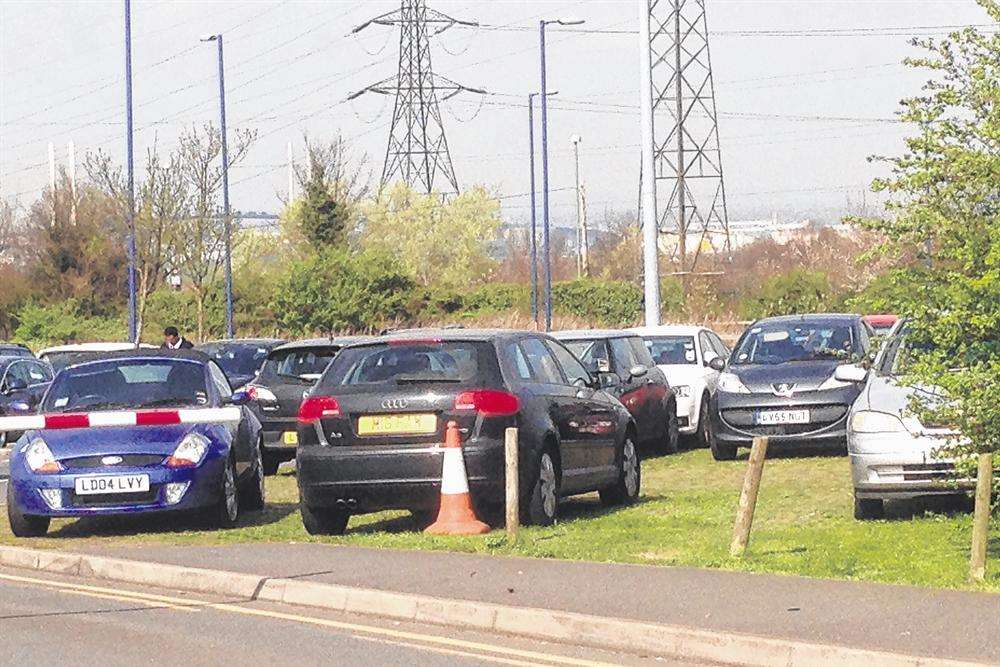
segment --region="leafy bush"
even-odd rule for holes
[[[640,287],[629,282],[597,279],[580,279],[572,281],[560,282],[553,285],[553,308],[556,312],[582,318],[596,325],[607,326],[623,326],[635,324],[641,317],[643,305],[643,295]]]
[[[464,295],[463,306],[465,313],[471,316],[482,314],[504,313],[514,310],[526,312],[530,309],[530,285],[510,283],[497,283],[482,286],[475,290]]]
[[[148,297],[142,335],[144,341],[156,344],[162,342],[162,331],[167,326],[176,326],[185,337],[194,340],[197,328],[197,307],[194,293],[189,290],[158,289]],[[205,304],[205,339],[221,338],[225,333],[225,304],[224,291],[221,284],[215,284],[207,292]],[[240,308],[236,307],[233,312],[239,317]]]
[[[51,345],[81,342],[108,341],[122,341],[127,337],[127,326],[124,317],[89,317],[84,314],[84,307],[75,299],[71,299],[44,306],[33,303],[29,303],[20,309],[15,317],[18,323],[14,336],[16,340],[26,343],[34,349]]]
[[[278,325],[289,335],[303,335],[312,333],[346,331],[355,332],[376,330],[386,324],[408,319],[408,306],[413,300],[414,283],[397,260],[386,254],[370,251],[354,254],[342,249],[328,248],[321,252],[291,263],[286,273],[278,279],[270,305]]]
[[[755,295],[751,294],[743,303],[743,316],[749,319],[782,315],[821,312],[830,308],[832,297],[829,278],[825,273],[798,269],[783,275],[775,276],[766,280]]]

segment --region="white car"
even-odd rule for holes
[[[720,372],[709,367],[709,363],[717,357],[728,358],[730,350],[716,333],[706,327],[687,325],[663,325],[651,327],[638,327],[630,330],[643,338],[656,364],[664,373],[677,396],[678,421],[680,433],[686,435],[697,435],[699,445],[708,446],[710,421],[708,414],[711,396],[716,392]]]
[[[57,372],[67,365],[70,360],[80,361],[89,355],[98,356],[102,353],[121,351],[138,348],[145,349],[157,349],[154,345],[141,343],[137,346],[128,342],[96,342],[90,343],[70,344],[48,347],[38,351],[37,357],[41,360],[48,362],[53,368]]]
[[[897,327],[895,335],[887,340],[868,373],[856,366],[844,366],[837,369],[842,379],[864,382],[864,388],[853,405],[849,415],[847,437],[854,491],[854,516],[859,520],[883,517],[885,501],[937,495],[963,495],[974,486],[974,481],[966,479],[956,480],[954,462],[938,454],[956,436],[955,432],[945,427],[922,423],[912,410],[910,404],[913,395],[928,401],[941,400],[935,391],[902,384],[899,378],[906,363],[906,334]]]

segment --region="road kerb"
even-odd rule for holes
[[[783,667],[872,664],[888,667],[969,667],[986,663],[920,657],[862,649],[698,629],[544,609],[509,606],[320,583],[122,559],[0,545],[0,566],[44,571],[242,599],[261,600],[334,611],[345,611],[378,617],[438,624],[458,628],[495,632],[606,649],[671,656],[723,664]]]

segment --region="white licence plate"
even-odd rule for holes
[[[808,410],[774,410],[770,411],[756,411],[754,419],[756,425],[806,424],[810,422],[810,415]]]
[[[150,491],[149,475],[117,475],[115,476],[99,476],[77,477],[75,481],[75,491],[77,495],[118,494],[141,493]]]

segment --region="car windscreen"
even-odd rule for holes
[[[583,364],[591,373],[603,372],[608,370],[609,366],[607,347],[602,341],[584,340],[576,341],[561,341]]]
[[[266,360],[269,352],[269,348],[254,344],[207,344],[199,347],[199,350],[214,359],[222,369],[228,378],[255,375]]]
[[[320,387],[331,388],[350,386],[427,384],[442,383],[467,386],[476,383],[490,385],[498,375],[496,357],[491,344],[462,341],[447,341],[442,343],[409,342],[347,348],[338,356],[320,382]]]
[[[43,412],[64,412],[94,410],[132,409],[156,407],[182,407],[207,405],[208,399],[204,365],[196,361],[181,359],[137,359],[129,358],[99,361],[66,368],[57,375],[46,394],[41,408]]]
[[[273,350],[268,356],[262,367],[258,376],[259,381],[263,382],[286,379],[301,382],[316,382],[337,354],[340,348],[336,346],[322,346],[320,347],[302,347]]]
[[[643,338],[654,362],[658,365],[676,365],[697,364],[694,336],[672,335],[670,336],[647,336]]]
[[[856,351],[852,326],[849,322],[811,321],[796,321],[787,323],[767,322],[756,325],[745,334],[731,359],[732,365],[771,364],[825,360],[854,360]]]

